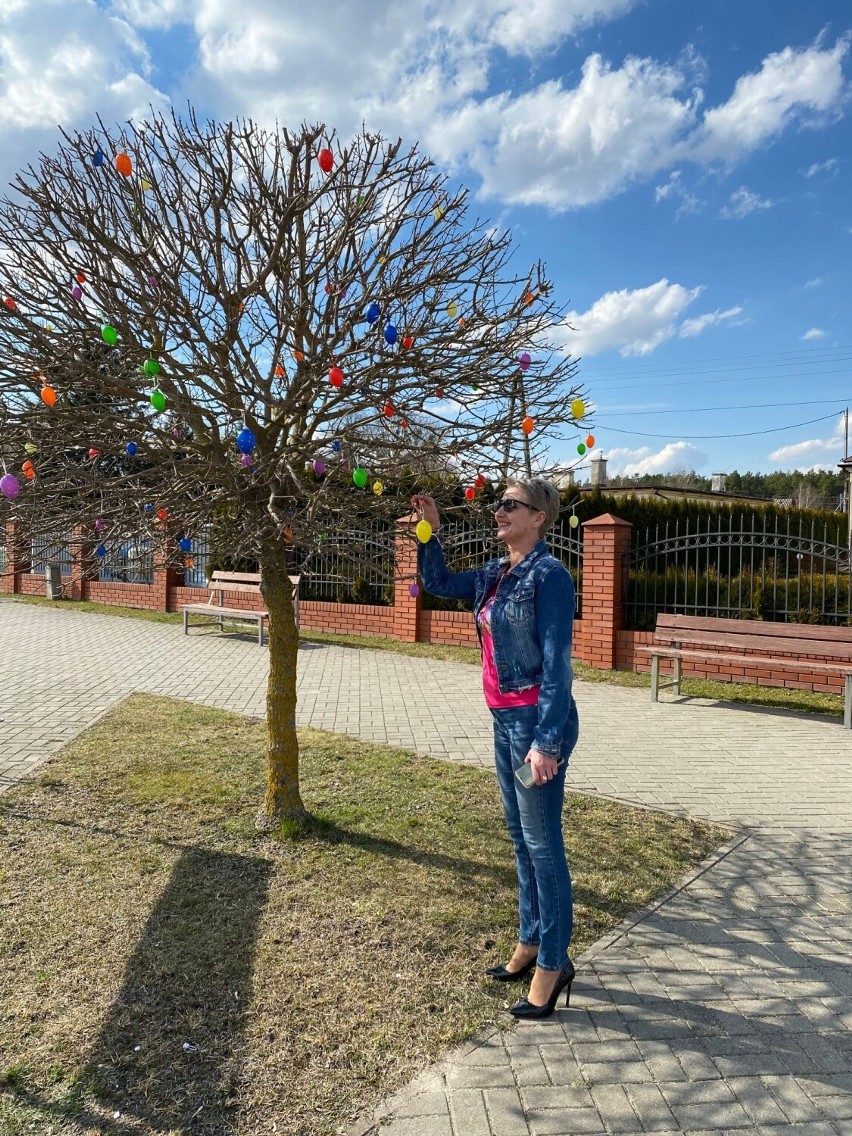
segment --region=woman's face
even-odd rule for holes
[[[528,507],[529,503],[523,491],[518,486],[510,486],[503,495],[503,499],[512,499],[524,502],[524,505],[517,506],[510,512],[500,509],[495,515],[498,539],[504,541],[510,546],[520,546],[537,542],[539,538],[539,529],[545,519],[545,513]]]

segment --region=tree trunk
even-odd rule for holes
[[[296,692],[298,632],[295,622],[292,587],[289,580],[285,544],[280,541],[267,545],[263,550],[261,565],[261,590],[269,615],[269,669],[266,706],[267,712],[267,784],[264,807],[257,820],[259,830],[271,831],[285,818],[303,818],[306,814],[299,791],[298,744],[296,729]]]

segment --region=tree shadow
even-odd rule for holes
[[[90,1053],[81,1079],[91,1087],[98,1102],[110,1110],[143,1122],[151,1132],[227,1133],[233,1130],[237,1110],[228,1094],[236,1088],[240,1066],[240,1039],[246,1026],[259,924],[265,906],[273,864],[268,860],[194,848],[182,853],[127,965],[121,987]]]

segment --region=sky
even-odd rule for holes
[[[324,122],[343,141],[361,127],[420,144],[450,176],[470,189],[473,212],[513,231],[524,264],[543,259],[567,314],[558,341],[576,358],[594,410],[594,435],[612,474],[833,468],[844,455],[844,411],[852,402],[852,8],[841,0],[502,0],[214,0],[4,0],[0,14],[0,181],[4,189],[16,170],[57,145],[57,128],[144,118],[150,108],[187,107],[223,120],[246,114],[267,125]]]

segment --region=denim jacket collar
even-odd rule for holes
[[[545,539],[541,538],[530,552],[514,567],[510,567],[508,556],[501,559],[500,564],[504,571],[508,574],[519,576],[524,575],[541,556],[550,554]]]

